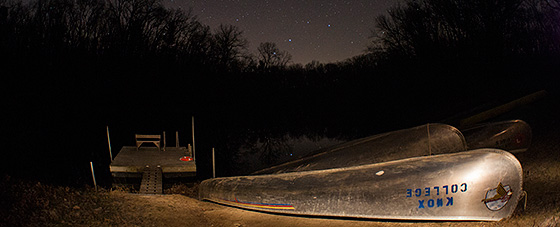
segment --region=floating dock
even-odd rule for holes
[[[166,147],[164,151],[156,147],[148,147],[124,146],[117,155],[110,165],[110,172],[114,178],[131,178],[142,179],[140,193],[147,194],[161,194],[162,178],[184,178],[196,176],[196,164],[194,160],[191,151],[185,147]],[[146,190],[142,190],[144,187]]]
[[[120,177],[141,176],[143,173],[146,166],[160,166],[162,173],[164,177],[185,177],[196,176],[196,165],[194,160],[190,161],[182,161],[181,159],[186,156],[192,158],[192,154],[184,147],[168,147],[163,150],[159,150],[155,147],[141,147],[137,150],[136,146],[124,146],[112,162],[109,169],[114,177]]]

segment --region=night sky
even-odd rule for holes
[[[264,0],[241,1],[237,0],[165,0],[165,4],[172,7],[180,7],[186,11],[191,7],[193,12],[203,24],[208,25],[214,30],[221,24],[228,24],[235,25],[243,31],[243,35],[249,42],[248,51],[254,55],[259,44],[263,42],[275,42],[281,51],[286,51],[292,55],[292,62],[306,64],[314,60],[324,63],[341,61],[363,53],[368,45],[368,40],[375,25],[375,17],[386,12],[388,8],[398,2],[393,0],[358,0],[354,1],[320,0],[309,1],[301,0],[276,0],[272,1]]]

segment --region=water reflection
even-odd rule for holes
[[[239,149],[237,153],[236,165],[246,167],[248,168],[238,169],[245,173],[249,173],[277,164],[298,159],[312,152],[341,143],[347,140],[336,138],[331,138],[324,136],[316,135],[299,135],[297,136],[286,133],[286,134],[275,136],[269,135],[265,135],[255,140],[246,140],[244,144]]]

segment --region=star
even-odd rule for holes
[[[169,7],[188,9],[192,9],[192,15],[200,19],[201,23],[210,27],[212,32],[222,24],[233,24],[243,32],[243,38],[248,40],[247,52],[251,53],[257,53],[257,48],[260,43],[269,42],[276,43],[280,51],[288,51],[292,58],[293,63],[306,64],[314,60],[324,63],[342,61],[362,53],[366,50],[370,32],[375,29],[375,17],[386,13],[387,9],[398,2],[383,0],[363,0],[347,1],[325,0],[316,2],[288,0],[278,1],[248,0],[244,1],[232,0],[210,1],[184,0],[164,0]]]

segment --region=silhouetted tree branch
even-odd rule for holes
[[[268,72],[274,69],[284,69],[291,60],[292,56],[288,52],[279,50],[275,43],[267,42],[264,43],[260,43],[259,47],[257,48],[258,52],[258,66],[259,70],[264,72]]]
[[[498,58],[517,53],[532,53],[536,51],[544,51],[549,47],[542,47],[543,42],[550,42],[531,35],[541,33],[542,29],[534,25],[540,23],[551,24],[538,17],[540,10],[535,8],[535,2],[521,0],[507,1],[488,1],[480,0],[474,1],[448,0],[424,0],[420,1],[406,1],[405,5],[396,7],[391,9],[388,16],[379,16],[376,21],[377,29],[373,36],[374,41],[369,50],[384,51],[392,55],[431,59],[438,58],[470,58],[474,57],[491,58]]]
[[[246,50],[248,42],[245,38],[241,37],[243,32],[236,27],[232,25],[220,25],[213,37],[214,47],[213,56],[216,58],[217,64],[228,69],[237,69],[241,68],[242,64],[242,60],[245,53],[243,52]]]

